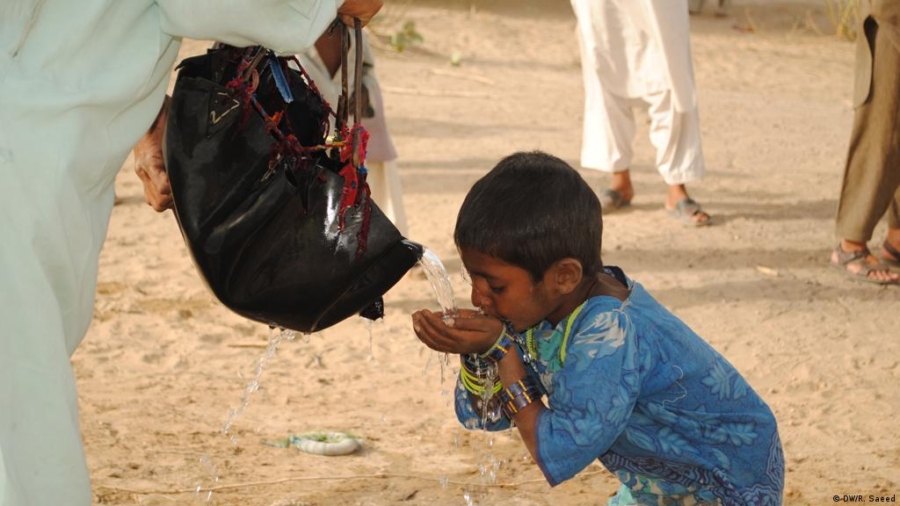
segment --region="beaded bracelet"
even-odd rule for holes
[[[502,388],[502,384],[499,379],[498,368],[497,364],[480,359],[476,353],[469,355],[460,355],[461,362],[460,375],[460,383],[466,391],[471,405],[482,421],[493,423],[499,422],[503,417],[498,394]]]
[[[484,397],[487,390],[486,386],[490,385],[492,395],[497,394],[502,389],[502,384],[497,380],[496,365],[488,362],[479,363],[475,361],[468,360],[465,356],[461,355],[460,381],[466,390],[470,393],[480,397]]]
[[[499,363],[507,354],[515,342],[507,330],[505,325],[499,337],[488,351],[479,355],[479,358],[495,363]]]
[[[512,420],[517,413],[540,398],[540,391],[534,381],[529,377],[525,377],[500,391],[501,407],[508,418]]]

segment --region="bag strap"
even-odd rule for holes
[[[342,131],[348,126],[350,97],[349,92],[349,76],[348,61],[351,42],[349,28],[341,22],[341,36],[342,40],[341,63],[342,94],[339,98],[337,118],[337,130]],[[354,18],[354,38],[355,42],[354,75],[354,108],[353,117],[354,125],[362,120],[362,73],[363,59],[362,26],[359,18]],[[361,141],[359,129],[353,129],[352,134],[353,156],[353,166],[358,169],[361,165],[359,145]]]
[[[354,29],[356,42],[355,47],[354,76],[354,106],[354,123],[358,124],[362,119],[362,77],[363,55],[362,26],[359,18],[354,18]],[[360,136],[361,134],[359,129],[354,129],[353,136],[353,162],[355,167],[359,168],[361,164],[359,146],[361,141]]]

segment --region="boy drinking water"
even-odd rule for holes
[[[779,505],[782,501],[784,461],[773,413],[730,363],[618,268],[601,264],[602,221],[599,200],[581,176],[561,159],[539,152],[511,154],[472,187],[459,212],[454,239],[472,283],[471,300],[480,311],[464,310],[454,319],[441,320],[444,315],[423,310],[412,315],[417,338],[435,351],[460,354],[462,364],[456,398],[457,417],[468,427],[503,430],[513,423],[551,486],[574,476],[598,458],[623,484],[608,505],[662,504]],[[498,374],[500,385],[491,384]],[[488,403],[483,400],[496,390]]]

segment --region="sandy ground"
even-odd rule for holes
[[[302,505],[601,505],[616,488],[614,478],[597,464],[553,490],[545,484],[516,434],[468,432],[457,425],[449,396],[454,374],[412,334],[409,315],[415,308],[438,307],[426,279],[408,275],[386,296],[387,318],[372,325],[356,317],[313,336],[298,336],[267,355],[271,330],[230,313],[211,297],[193,268],[171,213],[157,215],[143,204],[141,186],[128,163],[117,185],[119,199],[102,257],[94,323],[74,359],[87,455],[97,504],[297,506]],[[642,130],[633,174],[638,194],[630,210],[607,217],[603,260],[622,267],[730,359],[771,406],[779,420],[787,459],[786,504],[830,504],[834,494],[900,493],[900,443],[896,430],[900,409],[900,343],[897,326],[900,291],[850,282],[827,267],[833,217],[851,121],[853,45],[815,32],[830,30],[821,1],[737,3],[729,17],[700,16],[691,21],[708,178],[692,192],[716,218],[714,228],[689,230],[668,218],[662,206],[666,188],[652,166],[653,154]],[[376,52],[391,126],[399,152],[411,238],[433,249],[448,264],[460,303],[468,303],[451,237],[456,212],[468,187],[501,157],[515,150],[544,149],[578,165],[582,91],[573,15],[563,0],[430,1],[390,2],[375,29],[389,35],[405,20],[414,20],[425,44],[399,54],[383,48]],[[346,457],[321,457],[261,443],[313,430],[346,431],[365,438],[363,451]],[[584,176],[599,189],[606,177],[584,170]],[[221,431],[233,410],[240,411],[228,436]],[[203,42],[185,43],[184,56],[203,50]],[[462,57],[458,69],[448,63],[456,50]],[[260,389],[246,393],[259,370]]]

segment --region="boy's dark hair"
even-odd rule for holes
[[[535,282],[540,281],[548,268],[562,258],[574,258],[580,261],[585,277],[598,271],[603,267],[600,255],[602,230],[601,208],[597,196],[576,170],[559,158],[539,151],[514,153],[501,160],[491,171],[473,185],[459,211],[453,239],[458,249],[472,249],[528,270]]]

